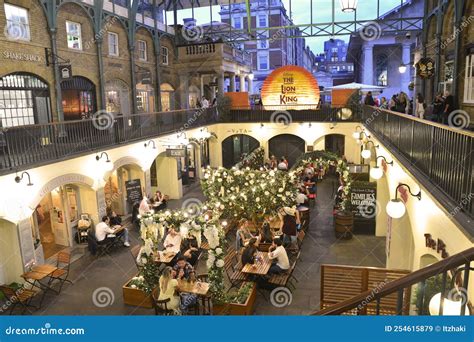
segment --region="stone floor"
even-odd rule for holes
[[[320,267],[322,263],[383,267],[385,263],[385,238],[359,235],[348,241],[337,240],[334,235],[332,220],[332,200],[336,186],[334,180],[328,179],[319,185],[316,205],[311,212],[311,222],[302,249],[301,259],[298,263],[294,274],[299,281],[292,295],[292,302],[289,306],[282,308],[276,308],[260,294],[258,294],[255,315],[306,315],[319,309]],[[43,302],[43,308],[35,313],[41,315],[145,315],[154,313],[151,309],[138,308],[122,304],[122,287],[137,271],[132,257],[128,248],[120,248],[109,256],[94,258],[87,253],[72,264],[70,278],[74,284],[66,284],[60,295],[48,294]],[[205,200],[197,184],[186,191],[185,197],[179,201],[171,201],[169,208],[180,208],[184,201],[191,198]],[[138,243],[138,230],[131,230],[131,240],[132,246]],[[94,293],[101,293],[103,296],[94,296],[99,300],[93,301]],[[110,305],[101,305],[101,298],[104,303]],[[201,262],[201,269],[205,263]]]

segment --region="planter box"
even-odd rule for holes
[[[254,311],[257,290],[256,292],[256,283],[253,283],[253,285],[248,297],[245,303],[244,304],[232,303],[229,304],[229,315],[234,315],[238,316],[245,315],[252,315]],[[242,286],[246,285],[245,281],[242,285]]]
[[[148,294],[141,290],[136,288],[132,288],[127,285],[131,282],[131,278],[123,287],[123,297],[124,303],[129,305],[147,308],[153,308],[153,304],[151,294]]]

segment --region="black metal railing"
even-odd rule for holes
[[[332,107],[328,105],[321,105],[316,104],[312,105],[271,105],[244,107],[231,110],[228,116],[223,117],[222,120],[226,122],[256,123],[261,122],[289,123],[294,122],[360,122],[361,114],[361,107],[357,105],[343,108]]]
[[[431,185],[447,195],[454,204],[451,215],[456,215],[458,210],[463,211],[473,218],[474,214],[474,176],[473,167],[474,133],[419,119],[410,116],[373,107],[363,106],[362,115],[362,121],[369,130],[388,147],[392,147],[409,162],[409,166],[417,170],[428,179]]]
[[[13,127],[0,129],[0,174],[4,174],[34,166],[38,166],[49,162],[61,160],[121,144],[142,140],[209,124],[215,123],[217,116],[216,107],[197,110],[185,110],[157,113],[139,114],[127,116],[114,116],[110,114],[99,115],[92,119]]]

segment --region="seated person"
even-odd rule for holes
[[[192,265],[196,264],[198,260],[200,252],[197,240],[195,236],[189,235],[187,238],[182,241],[181,246],[181,255],[185,257],[188,262]]]
[[[164,241],[164,246],[166,251],[170,252],[179,253],[181,249],[181,235],[178,233],[176,231],[172,226],[170,229],[169,227],[168,233]]]
[[[166,208],[166,196],[163,194],[158,190],[157,190],[153,198],[154,206],[157,210],[160,210]]]
[[[110,217],[110,224],[112,227],[117,226],[121,227],[122,225],[122,221],[121,217],[117,215],[115,211],[112,211],[109,217]]]
[[[303,191],[301,191],[297,194],[296,198],[296,202],[298,207],[303,206],[309,206],[309,202],[308,197]]]
[[[144,215],[149,212],[150,212],[150,209],[147,197],[145,196],[144,196],[140,203],[139,208],[139,214],[143,216]]]
[[[296,242],[297,238],[298,230],[301,226],[299,211],[294,208],[284,207],[279,210],[278,214],[280,218],[281,222],[281,230],[283,234],[283,242],[286,248],[287,247]]]
[[[269,222],[265,221],[262,226],[259,233],[259,242],[262,243],[272,243],[273,241],[274,235],[270,227],[270,226]]]
[[[117,228],[110,228],[110,220],[108,216],[104,216],[99,224],[95,228],[95,236],[99,244],[105,244],[108,239],[112,239],[116,237],[116,236],[121,238],[123,237],[124,242],[124,246],[128,247],[130,246],[128,232],[127,228],[121,229],[116,235]]]
[[[176,278],[179,280],[185,280],[190,281],[195,280],[195,271],[192,265],[188,262],[184,256],[179,256],[176,263],[173,268],[173,269],[176,273]]]
[[[282,244],[281,239],[275,238],[270,248],[268,253],[268,257],[272,260],[272,264],[267,274],[279,274],[288,271],[290,267],[288,256],[286,251]]]
[[[243,267],[248,264],[254,264],[255,260],[255,258],[257,255],[257,240],[256,238],[252,238],[244,249],[242,253],[241,258],[242,267]]]
[[[179,311],[180,299],[176,294],[176,290],[178,285],[178,280],[174,279],[176,275],[174,270],[168,266],[163,271],[159,279],[159,287],[160,291],[159,295],[158,300],[162,300],[171,299],[167,304],[167,308],[170,310]]]
[[[243,247],[247,245],[250,239],[255,237],[254,235],[250,233],[249,228],[248,229],[249,224],[248,220],[244,219],[243,219],[239,221],[239,223],[238,228],[236,232],[236,250],[239,252]]]

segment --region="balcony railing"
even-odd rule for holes
[[[473,166],[474,134],[468,131],[455,129],[450,127],[415,118],[407,115],[365,106],[362,112],[362,121],[369,130],[387,146],[394,148],[401,157],[405,159],[405,164],[429,181],[426,185],[430,189],[436,189],[448,196],[450,203],[442,203],[450,210],[452,217],[462,211],[474,218],[474,177]],[[443,202],[440,196],[439,200]]]
[[[15,171],[75,157],[87,153],[91,153],[102,149],[155,137],[209,124],[216,122],[216,108],[210,108],[199,110],[186,110],[115,117],[106,115],[93,119],[14,127],[0,129],[0,174],[6,174]]]

